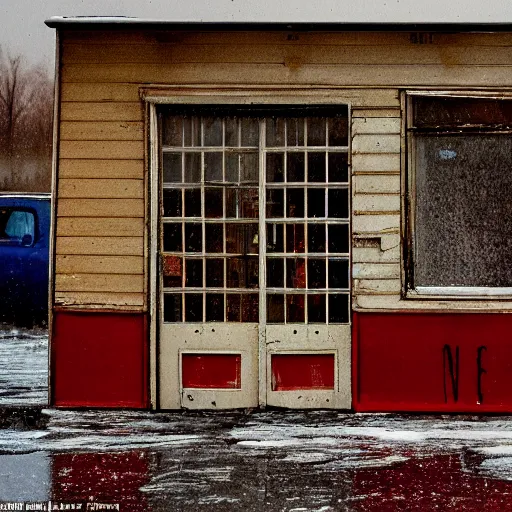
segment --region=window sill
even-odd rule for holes
[[[479,300],[483,301],[496,300],[512,300],[512,288],[508,287],[463,287],[459,286],[447,287],[439,287],[419,286],[412,290],[407,290],[405,299],[424,300],[428,300],[432,299],[439,300]]]

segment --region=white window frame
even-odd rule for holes
[[[510,310],[512,307],[510,303],[504,301],[512,301],[512,287],[452,286],[417,286],[413,288],[408,275],[414,272],[415,250],[415,214],[416,192],[415,177],[416,173],[415,164],[415,138],[409,130],[413,125],[413,112],[412,103],[415,97],[422,96],[433,96],[449,98],[486,99],[505,100],[512,101],[512,91],[487,91],[441,90],[437,91],[427,90],[409,90],[404,92],[402,96],[403,113],[402,150],[406,149],[405,162],[405,171],[402,176],[402,188],[406,192],[402,204],[402,224],[404,228],[404,233],[402,267],[402,285],[405,299],[436,300],[448,300],[461,301],[465,300],[484,301],[503,301],[501,308],[497,302],[493,309],[503,309]]]

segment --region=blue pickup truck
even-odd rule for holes
[[[21,326],[46,325],[48,316],[49,239],[51,203],[49,194],[3,193],[0,196],[0,322],[14,323]]]

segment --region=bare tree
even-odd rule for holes
[[[3,171],[3,188],[7,190],[41,191],[50,189],[53,88],[52,82],[41,67],[29,67],[20,55],[13,56],[0,50],[0,158]]]

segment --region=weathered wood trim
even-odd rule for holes
[[[141,159],[143,156],[143,145],[142,141],[79,141],[61,140],[60,157],[62,158],[115,160],[122,159]]]
[[[381,174],[385,173],[400,174],[400,154],[388,154],[378,153],[376,154],[358,154],[352,155],[352,171],[354,174],[363,173],[376,173]]]
[[[400,194],[400,174],[392,175],[377,175],[369,174],[367,175],[359,175],[353,176],[353,187],[355,195],[368,194]]]
[[[353,215],[352,224],[353,233],[382,234],[400,234],[400,214],[386,215]]]
[[[401,292],[401,282],[399,278],[391,279],[354,279],[354,295],[358,296],[363,295],[393,295]]]
[[[114,83],[69,83],[63,84],[62,91],[62,101],[67,103],[70,102],[92,102],[99,103],[116,102],[133,103],[139,100],[138,88],[132,84]]]
[[[354,135],[352,141],[352,154],[354,155],[364,153],[395,153],[400,154],[400,134],[381,134],[373,135],[366,134],[364,135]]]
[[[143,256],[143,236],[138,237],[60,237],[57,239],[56,254],[61,255],[114,255]]]
[[[387,213],[391,212],[400,215],[400,194],[373,194],[375,195],[368,194],[360,195],[356,193],[352,198],[353,202],[352,208],[355,215],[361,215],[365,213]]]
[[[144,217],[144,201],[140,199],[62,199],[58,202],[60,206],[57,217]]]
[[[144,83],[192,83],[203,82],[206,76],[211,84],[231,83],[235,81],[248,84],[262,84],[277,83],[334,85],[352,87],[362,84],[378,87],[405,87],[428,86],[440,88],[445,86],[474,87],[493,87],[510,86],[510,66],[498,65],[477,65],[473,66],[461,65],[428,64],[418,65],[360,65],[356,63],[348,65],[308,65],[290,61],[283,64],[260,64],[240,63],[236,64],[216,63],[185,64],[175,63],[169,66],[163,66],[159,64],[94,64],[67,64],[62,71],[63,82],[115,82],[139,84]]]
[[[122,274],[57,274],[55,286],[57,292],[68,292],[72,291],[85,292],[103,292],[126,293],[139,293],[143,294],[143,276],[139,274],[138,275]]]
[[[142,180],[128,179],[74,179],[62,178],[59,183],[59,197],[63,199],[68,198],[119,198],[144,199],[144,183]]]
[[[141,98],[152,103],[163,103],[188,104],[192,103],[249,104],[298,104],[302,105],[312,103],[321,104],[344,103],[361,107],[379,107],[383,106],[398,107],[398,91],[394,89],[369,89],[317,86],[298,86],[290,85],[286,87],[269,84],[259,86],[239,84],[205,84],[199,85],[152,85],[148,87],[141,87],[140,92]]]
[[[113,307],[126,310],[132,307],[132,311],[143,311],[143,295],[142,293],[88,292],[74,291],[72,292],[56,292],[55,297],[55,302],[56,306],[69,306],[82,307],[85,309],[111,309]]]
[[[60,127],[61,133],[60,137],[62,141],[135,141],[142,141],[143,137],[143,122],[129,122],[117,121],[105,122],[101,121],[91,122],[63,121]]]
[[[66,44],[62,59],[64,64],[91,64],[100,63],[123,64],[143,64],[152,63],[162,65],[174,64],[215,63],[238,63],[281,64],[292,61],[302,64],[328,65],[339,64],[378,65],[416,64],[420,65],[443,64],[448,66],[461,65],[512,65],[512,57],[507,46],[502,47],[490,46],[464,46],[463,40],[457,44],[438,44],[428,46],[408,43],[403,45],[369,44],[342,45],[336,44],[302,44],[300,40],[293,44],[262,44],[256,34],[253,41],[245,43],[219,42],[203,44],[171,43],[143,43],[135,52],[132,44],[122,44],[97,46],[80,44]]]
[[[78,217],[60,217],[57,229],[57,235],[60,237],[68,237],[72,236],[79,237],[101,236],[106,237],[142,237],[144,230],[144,218],[116,218],[108,217],[104,218]]]
[[[288,31],[250,31],[244,30],[222,31],[218,30],[202,31],[193,30],[187,31],[169,31],[153,30],[146,28],[126,28],[113,31],[105,29],[89,30],[61,29],[63,40],[68,44],[76,44],[85,43],[92,46],[101,46],[107,44],[126,44],[140,46],[141,44],[166,43],[199,45],[225,44],[238,45],[259,43],[272,46],[278,44],[293,46],[297,44],[306,45],[320,45],[324,44],[344,46],[351,45],[386,45],[395,46],[412,45],[410,32],[367,32],[359,31],[355,32],[347,31],[343,32],[323,31],[318,30],[306,32]],[[432,34],[432,44],[434,48],[440,46],[503,46],[507,47],[512,45],[512,34],[506,32],[492,33],[436,33]],[[291,33],[294,37],[290,38]]]
[[[365,279],[375,280],[384,279],[400,279],[400,264],[398,262],[387,262],[385,263],[381,262],[367,263],[369,262],[359,263],[354,263],[352,267],[352,275],[354,279],[364,280]]]
[[[88,121],[113,121],[132,122],[136,121],[143,122],[143,116],[142,107],[140,102],[114,102],[110,103],[104,102],[61,102],[61,121],[77,121],[81,122]]]
[[[371,118],[354,118],[352,121],[352,136],[369,134],[367,135],[386,134],[400,134],[401,119],[397,118]]]
[[[60,178],[95,179],[100,178],[113,179],[119,178],[124,179],[143,179],[143,160],[114,160],[110,161],[94,159],[81,160],[73,159],[60,159],[59,164],[59,172]]]
[[[79,255],[56,255],[56,263],[59,274],[134,274],[143,275],[143,256],[101,256]]]

